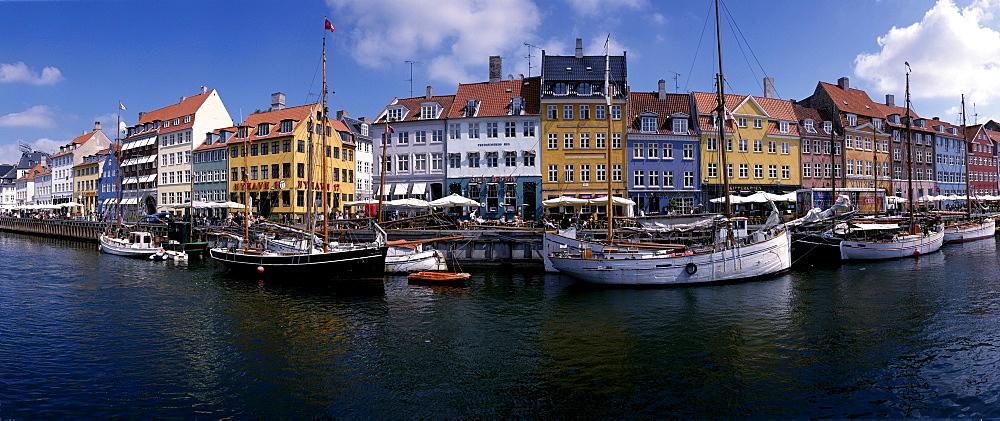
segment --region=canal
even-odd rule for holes
[[[408,286],[405,277],[355,281],[333,287],[308,278],[279,282],[232,278],[212,261],[192,259],[188,264],[135,260],[98,253],[96,245],[0,232],[0,419],[104,418],[509,418],[644,417],[713,418],[1000,417],[1000,263],[995,240],[945,246],[941,252],[914,259],[802,269],[768,280],[727,285],[655,289],[594,288],[536,270],[475,270],[467,288]]]

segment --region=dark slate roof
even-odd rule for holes
[[[542,77],[547,81],[605,81],[605,64],[606,58],[602,56],[584,56],[580,59],[573,56],[556,56],[542,55]],[[627,79],[626,56],[610,56],[611,80],[616,83],[624,83]]]
[[[8,179],[12,180],[16,178],[16,166],[8,164],[0,164],[0,179]]]
[[[34,151],[36,152],[23,153],[19,162],[16,167],[23,170],[28,170],[33,168],[38,165],[42,165],[47,164],[50,160],[50,155],[44,152]]]

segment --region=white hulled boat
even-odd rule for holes
[[[945,222],[944,237],[944,242],[948,243],[965,242],[994,237],[996,230],[995,218],[989,217],[982,217],[983,218],[957,220]]]
[[[111,254],[132,257],[147,257],[155,254],[160,251],[160,246],[156,243],[154,235],[149,232],[143,231],[131,231],[123,236],[115,236],[110,234],[104,233],[99,236],[99,247],[101,251]]]
[[[903,231],[899,224],[859,223],[852,223],[845,227],[837,227],[844,231],[844,238],[840,243],[841,259],[846,260],[881,260],[919,256],[938,251],[943,244],[945,232],[942,225],[935,225],[913,234]]]

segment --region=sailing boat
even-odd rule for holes
[[[909,66],[907,63],[906,84],[906,130],[908,178],[909,187],[908,192],[910,208],[909,219],[906,231],[897,223],[848,223],[840,227],[844,238],[840,243],[841,259],[846,260],[881,260],[917,256],[938,251],[943,244],[944,236],[944,226],[933,221],[928,221],[920,226],[915,219],[913,210],[912,163],[912,146],[909,83]]]
[[[963,218],[952,220],[945,220],[944,242],[947,243],[971,241],[994,237],[996,228],[995,219],[987,216],[977,217],[972,217],[972,202],[969,172],[969,149],[972,143],[967,139],[966,128],[964,94],[962,94],[962,129],[964,160],[966,179],[966,212]]]
[[[262,247],[252,247],[249,226],[250,206],[246,207],[247,214],[243,237],[238,239],[238,245],[234,247],[221,246],[210,249],[209,253],[211,257],[233,271],[245,273],[254,273],[271,276],[280,275],[335,277],[379,277],[383,275],[386,252],[386,233],[376,222],[370,222],[375,239],[370,242],[351,243],[331,242],[328,231],[327,208],[329,196],[322,193],[324,234],[319,238],[316,229],[316,212],[313,190],[313,158],[317,148],[312,142],[314,130],[310,130],[308,143],[307,204],[308,211],[306,243],[304,248],[293,248],[288,251],[277,251]],[[323,49],[323,80],[321,110],[310,109],[310,119],[318,119],[308,127],[318,127],[323,142],[319,147],[323,160],[322,168],[324,189],[328,188],[326,182],[327,130],[323,129],[328,125],[327,107],[326,56],[325,52],[326,32],[324,28]],[[332,25],[326,20],[326,28],[331,29]]]
[[[117,217],[109,219],[104,231],[99,236],[99,250],[109,254],[131,257],[146,258],[160,252],[160,247],[155,236],[147,231],[133,230],[123,225],[122,204],[122,199],[123,192],[121,176],[122,166],[122,153],[124,148],[117,149],[113,146],[108,149],[108,154],[114,154],[115,165],[117,166],[116,175],[116,208]],[[120,131],[116,129],[116,146],[120,141]],[[119,122],[116,127],[120,127],[120,110],[124,108],[120,102],[118,118]]]
[[[572,233],[546,233],[544,239],[548,267],[585,282],[615,285],[663,285],[696,284],[749,279],[765,277],[786,271],[791,267],[790,236],[783,224],[778,223],[778,216],[775,210],[762,229],[750,232],[747,218],[730,218],[729,181],[725,170],[723,176],[726,199],[726,215],[709,215],[705,217],[710,233],[709,240],[701,244],[677,245],[614,241],[613,200],[608,200],[608,232],[606,242],[584,241],[573,238]],[[719,139],[725,139],[726,114],[721,48],[721,37],[718,37],[720,73],[717,78]],[[611,107],[610,70],[609,59],[606,55],[605,80],[607,107]],[[716,1],[717,38],[720,34],[718,1]],[[611,138],[612,121],[609,112],[607,137]],[[725,147],[722,153],[722,168],[726,168]],[[610,162],[611,150],[609,141],[607,154]],[[608,197],[611,197],[610,177]]]

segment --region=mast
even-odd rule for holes
[[[972,211],[971,200],[971,189],[970,182],[971,178],[969,175],[969,149],[971,145],[967,138],[964,94],[961,95],[962,115],[962,135],[963,141],[962,143],[963,147],[965,171],[966,202],[967,214],[971,215]]]
[[[315,147],[314,149],[313,135],[316,129],[316,111],[314,107],[310,111],[310,121],[313,122],[312,127],[308,134],[307,153],[307,171],[306,194],[306,225],[308,243],[307,252],[311,253],[314,247],[315,231],[315,207],[313,179],[314,167],[313,169]]]
[[[612,110],[611,112],[613,90],[610,84],[610,48],[608,43],[606,43],[605,81],[606,99],[607,109],[605,113],[608,125],[607,130],[606,146],[607,170],[607,213],[608,217],[607,234],[607,238],[609,242],[613,240],[613,200],[612,173],[612,153],[613,149],[612,144]]]
[[[327,166],[328,148],[326,131],[328,119],[327,112],[327,72],[325,46],[326,42],[326,30],[324,30],[322,53],[322,88],[321,111],[321,143],[322,165],[322,186],[323,230],[323,252],[329,252],[329,210],[328,205],[331,194],[328,182],[328,170]]]
[[[831,144],[831,158],[830,158],[832,170],[830,179],[831,181],[831,208],[836,202],[837,197],[836,192],[836,180],[835,165],[836,161],[835,156],[835,130],[832,126],[832,121],[831,124],[830,140]]]
[[[717,76],[718,108],[717,107],[718,118],[720,151],[723,182],[723,194],[725,198],[725,208],[723,214],[728,218],[731,214],[730,186],[729,183],[727,153],[728,147],[725,137],[726,112],[725,103],[722,48],[720,18],[719,1],[715,0],[715,6],[716,30],[719,67],[719,72]]]
[[[907,61],[905,62],[906,68],[906,89],[905,93],[906,109],[905,115],[906,121],[907,162],[907,180],[908,190],[909,212],[909,228],[910,234],[916,234],[917,230],[914,221],[914,205],[912,175],[912,157],[913,153],[911,127],[912,122],[910,112],[911,103],[910,100],[909,83],[910,67]]]
[[[381,161],[380,171],[379,194],[376,219],[377,224],[382,222],[382,214],[383,198],[385,195],[384,189],[385,183],[386,161],[386,148],[387,146],[390,128],[388,120],[388,113],[386,116],[385,129],[382,136]]]
[[[245,216],[244,221],[244,237],[245,241],[244,246],[244,250],[249,249],[249,230],[251,211],[251,201],[249,195],[249,181],[247,172],[249,167],[248,162],[250,140],[248,130],[241,127],[240,129],[244,129],[247,136],[241,145],[244,164],[241,172],[242,174],[241,178],[243,183],[243,196]]]

